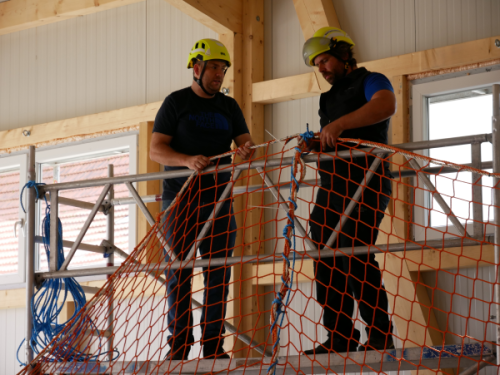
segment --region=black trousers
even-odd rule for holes
[[[328,336],[340,342],[353,338],[359,341],[360,333],[354,327],[352,318],[354,310],[354,300],[357,300],[361,317],[366,323],[366,331],[370,337],[385,335],[393,330],[387,311],[388,307],[387,295],[382,283],[381,272],[373,254],[358,256],[342,256],[331,258],[319,258],[315,265],[315,273],[317,292],[317,300],[323,308],[323,323],[328,332]],[[366,191],[363,195],[362,203],[357,204],[332,247],[333,249],[346,247],[363,246],[376,243],[378,228],[384,216],[385,210],[389,202],[390,190],[390,182],[385,184],[385,194],[378,194],[372,190]],[[316,202],[310,217],[310,226],[312,238],[320,248],[324,246],[339,221],[340,217],[351,200],[331,190],[319,189]]]
[[[168,342],[176,341],[180,343],[192,344],[194,340],[193,332],[193,315],[191,306],[193,269],[188,268],[173,270],[168,269],[165,273],[168,282],[167,293],[169,308],[167,317],[169,334]],[[221,338],[225,332],[224,324],[231,272],[231,267],[217,266],[203,267],[204,290],[203,305],[200,322],[202,340],[209,340],[217,337]],[[185,258],[204,224],[208,219],[214,208],[214,204],[201,204],[201,208],[195,204],[187,207],[185,203],[180,202],[175,212],[167,218],[166,231],[166,237],[173,252],[178,255],[180,260]],[[236,223],[233,213],[231,200],[226,200],[206,237],[198,247],[202,259],[231,258],[236,238]],[[163,211],[170,205],[171,200],[163,200]]]

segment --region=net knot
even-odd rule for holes
[[[310,125],[306,124],[306,128],[307,130],[303,133],[299,133],[300,139],[299,144],[300,148],[297,147],[296,149],[300,150],[301,155],[308,154],[309,152],[310,151],[305,152],[303,151],[310,148],[310,142],[315,136],[314,132],[309,130],[309,126]]]
[[[307,143],[312,139],[314,138],[314,132],[309,130],[309,127],[307,123],[306,125],[306,132],[302,133],[300,133],[300,137]]]

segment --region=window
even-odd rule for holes
[[[441,139],[480,134],[491,133],[492,99],[491,90],[492,84],[500,82],[500,71],[489,72],[469,75],[462,77],[425,83],[415,83],[412,89],[413,109],[413,141]],[[473,234],[472,174],[468,172],[435,175],[430,179],[459,220],[466,228],[469,234]],[[457,233],[447,216],[427,191],[419,190],[415,197],[416,202],[415,217],[415,236],[417,240],[441,238],[443,233]],[[464,164],[471,163],[471,144],[431,149],[421,152],[433,158]],[[491,193],[492,179],[484,176],[481,182],[483,194],[483,222],[493,221],[493,210],[487,210],[492,201]],[[487,141],[481,145],[481,158],[483,162],[492,160],[492,145]],[[424,229],[431,226],[434,230]],[[418,186],[424,186],[420,181]]]
[[[38,177],[40,181],[48,184],[102,178],[107,177],[108,171],[108,164],[114,164],[114,176],[136,174],[136,136],[129,136],[110,140],[94,142],[82,145],[59,148],[44,152],[37,152]],[[115,245],[126,252],[135,247],[136,210],[135,206],[120,205],[115,207]],[[63,228],[63,240],[75,241],[90,211],[59,203],[59,215]],[[83,243],[95,245],[99,245],[106,235],[106,216],[99,211],[96,216],[83,239]],[[101,267],[106,265],[106,260],[101,254],[78,250],[70,263],[70,269],[86,267]],[[88,202],[95,203],[104,187],[64,190],[59,192],[59,196]],[[48,271],[48,264],[44,248],[40,245],[37,262],[37,270]],[[127,188],[123,184],[114,186],[115,199],[129,196]],[[45,203],[41,203],[40,216],[40,224],[45,216]],[[115,264],[121,263],[122,259],[115,255]],[[65,255],[69,252],[69,248],[65,248]]]
[[[0,284],[16,284],[25,282],[25,238],[23,235],[22,224],[26,218],[19,204],[20,193],[26,182],[27,166],[27,155],[13,156],[0,158],[0,253]],[[26,208],[26,199],[23,200]]]

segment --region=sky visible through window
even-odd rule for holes
[[[486,94],[480,96],[448,101],[429,103],[429,140],[458,137],[462,136],[491,133],[492,103],[492,94]],[[465,172],[446,174],[432,178],[438,191],[451,207],[456,216],[465,224],[472,225],[473,212],[472,205],[472,174]],[[471,145],[466,145],[432,149],[428,155],[433,158],[463,164],[471,163]],[[492,179],[488,177],[483,177],[481,182],[483,194],[483,221],[493,221],[493,210],[490,206],[492,201],[491,196]],[[446,226],[451,224],[435,200],[431,204],[430,223],[434,227]],[[490,143],[483,143],[481,148],[482,154],[482,161],[492,161],[492,147]]]

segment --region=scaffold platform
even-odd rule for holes
[[[323,354],[314,356],[300,355],[279,358],[276,374],[293,374],[300,372],[307,374],[318,374],[333,371],[337,373],[354,373],[364,371],[382,372],[427,369],[451,368],[455,369],[477,367],[481,362],[482,366],[496,363],[495,352],[493,345],[488,343],[484,345],[477,344],[454,345],[388,350],[384,352],[372,351],[347,353]],[[262,358],[248,358],[217,359],[178,361],[146,361],[114,362],[111,367],[107,362],[77,363],[68,363],[63,366],[59,363],[57,371],[52,370],[54,363],[47,363],[42,365],[40,374],[109,374],[113,373],[134,374],[197,374],[229,372],[233,374],[265,374],[270,364],[270,357]]]

